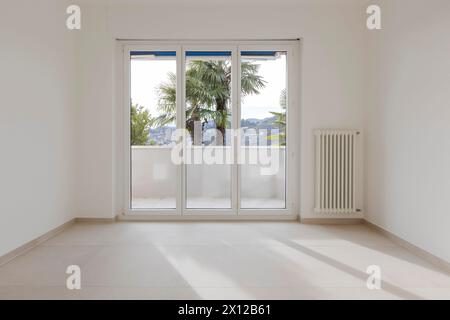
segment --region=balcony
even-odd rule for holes
[[[178,184],[177,177],[178,166],[171,160],[172,146],[132,146],[131,150],[132,204],[132,209],[168,209],[176,207],[176,196]],[[259,147],[242,147],[241,152],[247,160],[240,166],[241,184],[241,208],[270,209],[276,209],[285,208],[285,147],[257,146]],[[187,177],[186,184],[187,208],[209,208],[214,209],[231,207],[231,164],[187,164],[185,172]],[[274,157],[270,158],[272,162],[261,164],[250,161],[251,153],[255,155],[255,150],[260,154],[265,154],[269,156],[277,155],[278,161]],[[269,173],[266,171],[272,165],[273,172]],[[229,150],[229,147],[213,147]]]

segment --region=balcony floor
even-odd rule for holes
[[[132,209],[151,209],[155,208],[160,209],[175,208],[175,198],[133,198],[132,205]],[[205,198],[196,197],[188,199],[187,206],[189,208],[198,208],[215,209],[230,208],[231,204],[230,199],[220,198]],[[281,209],[285,207],[285,202],[283,199],[275,198],[257,198],[247,199],[241,199],[242,207],[252,209],[256,208],[263,209]]]

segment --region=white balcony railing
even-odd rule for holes
[[[137,208],[156,207],[174,207],[177,184],[177,166],[171,159],[172,147],[166,146],[133,146],[131,150],[132,180],[132,189],[133,207]],[[285,147],[263,146],[265,147],[242,147],[241,150],[243,162],[240,166],[241,180],[241,199],[243,206],[246,202],[249,207],[259,206],[280,208],[284,207],[285,191]],[[231,164],[206,164],[190,164],[186,165],[187,185],[187,197],[195,203],[201,202],[205,199],[216,203],[217,207],[226,206],[227,200],[231,198]],[[202,151],[202,147],[191,147],[192,163],[195,150]],[[255,151],[267,156],[262,159],[255,159]],[[219,149],[230,151],[230,147],[212,147]],[[271,165],[273,170],[267,170]]]

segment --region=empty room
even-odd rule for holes
[[[0,7],[0,145],[0,300],[143,300],[204,301],[205,310],[188,305],[175,311],[180,315],[209,312],[207,301],[236,301],[229,312],[236,316],[247,310],[263,317],[276,312],[276,302],[306,300],[450,300],[450,0],[73,0],[2,0]]]

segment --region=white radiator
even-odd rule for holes
[[[357,207],[356,191],[357,177],[356,162],[358,130],[316,130],[315,133],[316,158],[315,162],[316,168],[315,212],[320,213],[354,213],[360,211]]]

